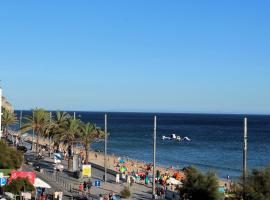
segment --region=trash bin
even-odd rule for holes
[[[79,171],[75,171],[74,173],[73,171],[74,178],[79,179],[80,179],[81,176],[81,172]]]

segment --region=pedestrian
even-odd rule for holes
[[[120,181],[120,174],[118,172],[116,175],[116,183],[119,183]]]
[[[88,194],[89,193],[90,195],[91,186],[92,188],[92,183],[90,179],[89,179],[87,183]]]
[[[103,197],[101,193],[99,196],[99,200],[103,200]]]
[[[109,200],[107,195],[105,194],[103,198],[103,200]]]
[[[79,186],[79,190],[82,194],[83,192],[84,187],[82,183],[81,182]]]
[[[113,192],[112,196],[112,200],[117,200],[117,198],[115,194]]]
[[[85,180],[83,183],[83,190],[86,191],[87,186],[87,182]]]
[[[113,197],[112,193],[109,193],[109,200],[112,200],[112,195]]]

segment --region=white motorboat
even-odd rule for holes
[[[162,136],[162,140],[171,140],[171,138],[170,137]]]
[[[177,138],[176,134],[172,134],[171,137],[171,139],[176,139]]]
[[[177,136],[176,134],[171,134],[171,136],[169,137],[163,135],[161,139],[164,140],[168,140],[183,141],[191,141],[191,139],[190,138],[186,136],[182,138],[181,136]]]

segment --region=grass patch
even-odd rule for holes
[[[12,169],[0,169],[0,172],[4,173],[4,176],[6,176],[10,175]]]

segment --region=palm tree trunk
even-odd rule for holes
[[[83,163],[88,164],[88,156],[89,158],[88,153],[89,155],[88,149],[89,149],[87,144],[85,147],[85,156],[86,154],[85,162]]]
[[[36,140],[36,152],[38,155],[39,142],[39,133],[37,131]]]

